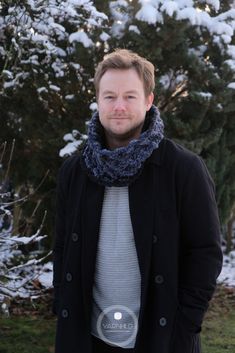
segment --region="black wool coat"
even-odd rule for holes
[[[169,139],[164,138],[158,147],[146,161],[141,175],[128,187],[130,212],[141,277],[141,302],[135,351],[139,353],[200,353],[199,338],[203,318],[216,286],[216,279],[222,268],[222,255],[220,243],[220,228],[213,181],[202,159],[195,154]],[[90,180],[81,168],[79,153],[65,160],[58,174],[55,237],[53,249],[54,260],[54,297],[53,312],[57,314],[56,353],[92,353],[91,340],[91,326],[92,292],[99,228],[104,192],[104,187]]]

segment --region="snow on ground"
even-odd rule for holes
[[[227,286],[235,287],[235,250],[232,250],[228,255],[224,255],[223,263],[223,267],[220,275],[218,278],[218,282]]]

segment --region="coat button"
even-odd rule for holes
[[[155,276],[155,283],[160,284],[161,284],[165,281],[164,280],[162,275],[159,275]]]
[[[72,240],[75,242],[77,242],[79,237],[77,233],[72,233]]]
[[[68,272],[67,274],[66,272],[66,278],[67,282],[71,282],[72,280],[72,274]]]
[[[165,317],[161,317],[159,321],[160,326],[162,327],[166,326],[167,322],[166,318]]]
[[[67,318],[69,315],[68,310],[67,309],[63,309],[61,314],[63,318]]]
[[[158,239],[156,234],[154,234],[153,237],[153,243],[156,243]]]

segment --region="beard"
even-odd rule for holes
[[[102,115],[104,116],[100,117],[100,122],[103,127],[103,129],[105,140],[105,145],[109,148],[113,149],[126,146],[130,143],[131,140],[138,139],[140,135],[145,121],[145,116],[141,120],[141,116],[131,112],[111,112]],[[117,120],[115,123],[115,119],[119,119],[119,123]],[[122,122],[121,120],[125,120]]]
[[[121,142],[129,141],[133,139],[137,139],[139,136],[141,132],[142,128],[144,124],[144,121],[140,122],[139,122],[129,128],[129,129],[122,133],[118,133],[118,134],[112,131],[113,130],[109,128],[105,128],[105,135],[108,136],[109,139],[113,139],[117,140]],[[118,116],[116,115],[112,117],[115,118],[127,118],[131,116],[122,116],[124,115]]]

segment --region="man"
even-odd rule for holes
[[[97,68],[94,80],[99,111],[94,114],[89,124],[88,139],[81,151],[64,162],[58,175],[57,204],[54,250],[54,280],[55,297],[53,310],[57,315],[56,353],[119,353],[123,352],[150,353],[200,353],[200,342],[199,335],[204,315],[216,286],[216,279],[221,270],[222,256],[220,245],[220,229],[213,182],[202,159],[178,144],[163,136],[163,124],[157,108],[153,105],[154,67],[149,61],[130,51],[118,49],[105,57]]]

